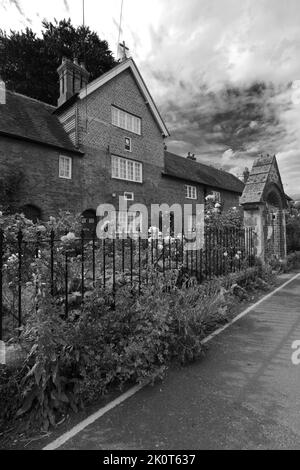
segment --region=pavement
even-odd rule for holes
[[[117,450],[186,450],[217,449],[300,449],[300,366],[292,364],[293,342],[300,339],[300,276],[217,336],[209,344],[209,349],[202,360],[187,367],[169,371],[165,381],[154,386],[147,386],[89,426],[63,445],[60,449]]]

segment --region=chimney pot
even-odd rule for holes
[[[188,159],[195,161],[196,161],[196,158],[194,154],[191,154],[191,152],[188,152],[187,160]]]
[[[79,67],[78,58],[74,57],[73,61],[63,56],[62,63],[58,69],[59,78],[60,82],[60,95],[58,101],[58,106],[60,106],[70,99],[74,94],[78,93],[81,89],[86,87],[89,79],[89,74],[85,67],[82,66],[82,63]]]

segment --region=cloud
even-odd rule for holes
[[[25,17],[24,13],[20,5],[20,2],[17,0],[9,0],[11,4],[13,4],[17,9],[21,15]]]
[[[64,5],[66,12],[70,13],[70,8],[69,4],[67,0],[62,0],[64,1]]]
[[[287,0],[284,4],[279,0],[263,0],[259,2],[232,0],[192,0],[185,2],[165,0],[161,17],[148,28],[151,42],[150,52],[141,65],[147,81],[155,92],[155,96],[172,134],[168,144],[169,150],[185,155],[188,150],[194,153],[201,160],[241,174],[245,166],[251,166],[253,159],[261,153],[278,154],[279,165],[286,188],[292,195],[298,192],[299,168],[298,164],[300,143],[300,86],[291,87],[300,77],[300,63],[298,56],[300,41],[300,31],[297,20],[300,16],[300,3],[296,0]],[[298,93],[298,100],[292,96]]]
[[[243,0],[187,0],[152,0],[148,2],[129,0],[124,3],[121,41],[125,40],[171,132],[171,137],[167,143],[169,150],[184,155],[189,151],[196,154],[199,160],[216,165],[241,174],[246,165],[250,166],[254,158],[261,153],[277,154],[283,181],[290,195],[298,194],[300,134],[300,78],[300,30],[299,26],[300,0]],[[110,2],[109,9],[105,0],[87,0],[86,5],[86,22],[108,40],[111,48],[116,50],[120,2]],[[50,3],[16,0],[13,3],[30,18],[34,18],[37,9],[42,17],[52,18],[54,10],[56,16],[64,17],[66,9],[65,1],[54,0]],[[82,21],[82,0],[72,0],[69,14],[76,25]],[[8,29],[17,22],[14,15],[6,13],[6,24]],[[39,32],[41,23],[37,17],[33,26]],[[99,16],[101,20],[101,31],[99,31]]]

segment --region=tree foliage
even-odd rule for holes
[[[94,79],[111,69],[116,63],[106,41],[100,39],[96,32],[90,30],[90,28],[81,26],[77,27],[73,26],[70,19],[51,22],[42,21],[43,28],[41,37],[39,37],[29,28],[22,32],[12,31],[8,34],[0,29],[0,76],[6,82],[7,88],[45,102],[56,105],[59,93],[57,69],[61,62],[63,56],[73,59],[75,57],[84,62],[90,74],[90,80]]]
[[[296,251],[300,251],[300,204],[291,203],[289,209],[287,213],[287,246],[288,252]]]

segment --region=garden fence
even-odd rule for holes
[[[203,249],[194,250],[188,249],[184,237],[145,240],[138,236],[134,237],[99,240],[95,235],[91,237],[83,231],[78,237],[66,235],[62,237],[52,231],[48,236],[40,234],[34,240],[26,239],[26,235],[21,231],[9,236],[0,230],[0,340],[7,340],[14,331],[18,331],[37,304],[38,295],[41,288],[60,305],[65,318],[75,309],[80,309],[88,295],[96,288],[103,288],[115,294],[120,287],[128,285],[135,290],[141,292],[144,286],[150,283],[154,272],[160,272],[165,275],[172,270],[179,270],[182,276],[192,277],[199,283],[253,266],[254,260],[253,229],[226,228],[220,229],[205,228]]]

